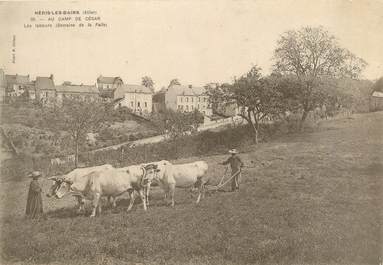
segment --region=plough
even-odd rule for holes
[[[227,166],[223,175],[220,180],[218,184],[216,185],[205,184],[204,186],[204,190],[207,192],[216,192],[218,191],[228,183],[235,177],[239,174],[241,173],[241,168],[227,179],[225,180],[229,167],[230,166]],[[254,166],[250,167],[251,166],[243,166],[246,168],[255,168]],[[253,161],[250,162],[253,163]]]
[[[204,187],[205,191],[208,192],[215,192],[219,190],[223,187],[230,181],[239,174],[241,173],[241,170],[239,170],[231,176],[226,180],[224,180],[228,171],[228,168],[230,167],[226,167],[226,169],[220,181],[217,185],[213,185],[205,184]]]

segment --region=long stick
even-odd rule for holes
[[[229,167],[227,166],[223,175],[218,185],[217,186],[221,185],[225,177]]]
[[[233,178],[241,172],[240,168],[235,174],[234,174],[227,180],[223,183],[219,185],[217,185],[217,189],[218,189],[224,186],[225,185]]]

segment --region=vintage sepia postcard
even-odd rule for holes
[[[30,265],[35,264],[74,265],[80,264],[121,265],[145,264],[155,265],[320,264],[374,265],[383,264],[382,199],[383,184],[383,0],[231,0],[61,1],[0,1],[0,264]]]

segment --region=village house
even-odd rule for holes
[[[207,116],[212,115],[212,110],[209,103],[209,98],[206,94],[206,89],[202,87],[194,87],[190,85],[188,86],[177,85],[173,85],[166,90],[165,95],[165,104],[167,108],[184,112],[190,112],[196,110]]]
[[[165,111],[166,107],[165,102],[165,98],[166,88],[162,88],[161,90],[154,94],[152,100],[153,108],[153,112],[156,113],[160,113]]]
[[[383,110],[383,92],[375,91],[371,94],[370,101],[370,111],[376,111]]]
[[[56,93],[54,81],[54,77],[52,74],[48,77],[36,77],[35,86],[36,100],[44,104],[49,104],[54,103],[56,97]]]
[[[7,101],[11,101],[20,96],[24,94],[27,90],[26,91],[26,86],[31,83],[29,79],[29,75],[21,75],[15,74],[17,75],[5,75],[6,89],[6,95]]]
[[[77,100],[79,101],[94,102],[98,101],[102,98],[99,97],[99,91],[95,85],[75,85],[68,82],[64,82],[62,85],[56,86],[56,89],[57,101],[60,105],[65,99]]]
[[[115,103],[115,107],[126,107],[130,109],[135,113],[141,115],[146,115],[152,112],[153,107],[152,102],[153,92],[150,88],[140,85],[123,84],[116,89],[114,93]]]
[[[123,84],[123,80],[119,77],[105,77],[101,75],[97,78],[97,89],[98,89],[100,93],[100,97],[104,99],[106,101],[111,101],[115,99],[114,93],[118,87],[122,86]]]
[[[26,89],[28,93],[27,96],[28,94],[28,99],[32,101],[36,100],[37,96],[36,89],[36,81],[32,81],[24,87],[26,88]]]

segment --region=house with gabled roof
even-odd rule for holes
[[[141,115],[145,115],[151,113],[153,108],[152,100],[154,92],[149,88],[142,85],[127,84],[123,84],[116,89],[114,93],[115,103],[115,107],[126,107],[130,109],[135,113]]]
[[[28,98],[28,99],[33,101],[37,99],[36,87],[35,82],[36,84],[36,81],[32,81],[25,86],[25,87],[28,93],[27,92]]]
[[[165,101],[165,97],[166,89],[164,86],[161,90],[153,94],[152,100],[153,108],[153,112],[158,113],[164,112],[166,108]]]
[[[206,92],[206,88],[202,87],[194,87],[191,85],[187,86],[181,85],[173,85],[166,89],[165,96],[165,107],[171,109],[186,112],[190,112],[195,110],[199,111],[205,115],[212,115],[212,110],[210,106],[208,94],[207,96]]]
[[[97,85],[76,85],[66,82],[65,81],[62,85],[56,86],[56,90],[57,102],[61,103],[66,99],[91,102],[99,101],[101,99],[99,95],[99,91],[96,86]]]
[[[383,110],[383,92],[377,91],[375,91],[371,94],[370,99],[370,111],[378,111]]]
[[[37,76],[35,81],[36,97],[37,100],[44,104],[49,104],[54,102],[56,97],[56,91],[54,81],[54,77],[52,73],[49,77],[45,77]]]
[[[6,89],[6,97],[11,100],[18,97],[22,95],[26,92],[26,86],[31,83],[29,79],[29,75],[21,75],[17,74],[15,75],[5,75]]]
[[[97,79],[96,86],[100,93],[100,96],[106,100],[111,100],[115,99],[114,93],[117,88],[123,85],[123,80],[119,77],[107,77],[100,75]]]

